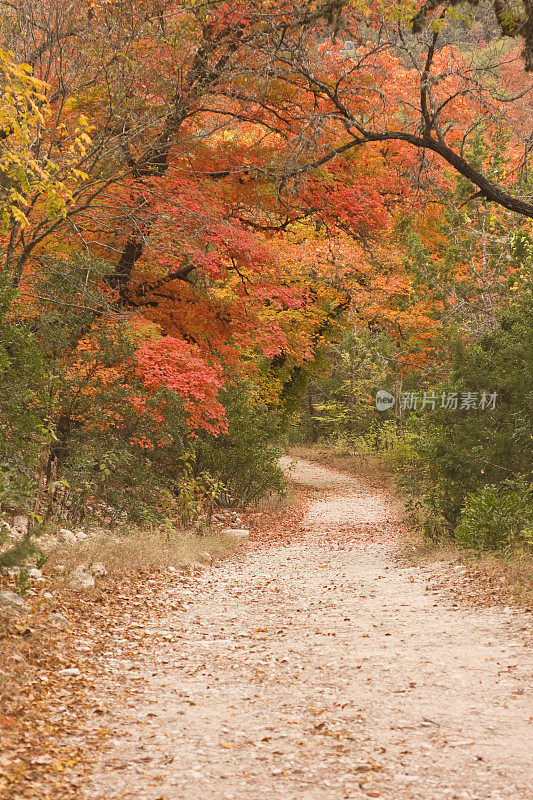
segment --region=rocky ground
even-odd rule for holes
[[[466,798],[473,800],[524,800],[532,796],[531,729],[533,709],[528,692],[530,614],[501,606],[474,607],[447,589],[451,576],[458,587],[462,573],[449,566],[446,574],[398,558],[403,536],[391,497],[355,478],[302,460],[284,464],[303,493],[301,504],[275,517],[255,517],[250,541],[232,558],[187,576],[172,572],[123,587],[121,594],[104,595],[78,616],[72,646],[54,678],[54,691],[45,701],[48,717],[42,731],[42,751],[29,758],[20,740],[13,740],[11,754],[0,757],[6,797],[172,800],[330,799],[380,797],[398,800]],[[45,746],[54,737],[54,754]],[[19,777],[8,777],[15,767]]]

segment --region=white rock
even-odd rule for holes
[[[87,534],[83,531],[80,531],[75,534],[75,537],[76,541],[84,541],[88,539],[89,538]]]
[[[0,536],[3,535],[5,536],[7,534],[8,539],[12,540],[19,540],[22,538],[20,532],[11,526],[8,522],[4,520],[0,520]]]
[[[224,535],[238,539],[247,539],[250,535],[250,531],[246,529],[225,528],[220,532]]]
[[[40,569],[36,568],[31,568],[28,573],[28,577],[35,579],[39,579],[43,577],[42,575],[42,571]]]
[[[67,677],[76,677],[80,675],[81,673],[79,669],[77,668],[66,668],[58,671],[58,675],[64,676]]]
[[[26,535],[29,530],[29,518],[25,515],[17,515],[13,520],[12,527],[22,535]]]
[[[224,515],[219,513],[215,513],[212,518],[217,521],[221,522],[225,522],[225,518],[226,519]]]
[[[87,566],[82,564],[75,569],[70,576],[68,583],[70,587],[75,590],[83,590],[93,588],[95,584],[95,578],[87,570]]]
[[[63,528],[58,531],[57,538],[60,542],[70,544],[74,543],[76,540],[76,535],[71,531],[65,528]]]
[[[51,599],[54,597],[52,593],[47,591],[43,593],[43,598],[50,600]]]
[[[104,564],[100,562],[97,562],[90,565],[89,570],[90,574],[94,577],[101,578],[107,576],[108,572]]]
[[[53,613],[49,614],[48,619],[50,622],[60,628],[64,629],[70,627],[70,623],[65,616],[58,612]]]
[[[27,607],[22,597],[19,595],[11,591],[2,591],[0,594],[0,609],[1,609],[10,613],[20,614],[27,611]]]

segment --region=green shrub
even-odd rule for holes
[[[12,312],[13,303],[18,299],[13,288],[0,281],[0,509],[5,513],[21,513],[30,510],[35,503],[37,488],[35,466],[47,435],[46,420],[41,411],[41,404],[36,401],[45,381],[46,364],[31,324],[16,319]]]
[[[467,497],[455,535],[456,542],[464,547],[480,550],[502,550],[510,548],[530,548],[533,543],[531,535],[533,526],[533,493],[531,487],[506,485],[500,486],[492,484],[481,487],[477,492],[470,493]]]
[[[439,535],[450,536],[460,522],[467,496],[476,496],[486,486],[503,486],[508,480],[530,482],[533,467],[531,446],[533,385],[532,365],[533,319],[530,293],[525,292],[500,317],[499,327],[482,335],[479,339],[466,340],[450,332],[448,348],[451,370],[448,383],[435,391],[452,391],[497,392],[496,408],[448,411],[438,408],[409,416],[406,423],[417,434],[411,441],[417,457],[406,468],[403,478],[404,487],[424,506],[433,539]]]
[[[35,543],[33,536],[27,535],[21,540],[16,542],[6,547],[7,537],[3,535],[2,529],[0,528],[0,564],[0,568],[8,568],[21,565],[31,558],[35,559],[38,563],[42,563],[42,552]]]
[[[244,505],[258,500],[269,492],[284,493],[283,473],[277,462],[282,452],[281,444],[283,423],[278,412],[252,400],[246,384],[229,389],[220,396],[228,415],[228,433],[217,437],[201,435],[194,446],[196,454],[196,474],[206,473],[226,486],[229,500]]]

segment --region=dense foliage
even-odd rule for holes
[[[529,172],[529,5],[520,4],[507,16],[492,4],[263,0],[132,0],[129,4],[96,0],[22,0],[3,6],[0,51],[0,194],[2,267],[0,273],[0,508],[8,515],[24,512],[34,521],[83,518],[87,513],[143,523],[180,521],[220,502],[246,503],[282,486],[277,462],[282,438],[312,379],[307,401],[310,435],[388,438],[392,429],[370,418],[373,384],[389,380],[398,396],[412,385],[437,386],[463,377],[500,386],[516,428],[499,406],[490,485],[501,483],[503,464],[521,476],[526,419],[514,394],[522,380],[504,372],[505,359],[522,357],[517,336],[527,334],[522,275],[530,260],[531,190]],[[416,431],[428,454],[420,485],[438,497],[438,512],[453,528],[463,504],[441,452],[473,443],[474,429],[461,421],[461,445],[455,444],[447,418],[435,418],[433,434]],[[477,491],[475,447],[462,464],[465,491]],[[317,417],[313,392],[318,380],[327,396]],[[516,322],[506,339],[501,311],[507,305]],[[333,373],[323,377],[334,347]],[[515,307],[510,280],[520,283]],[[518,449],[510,452],[512,437],[518,435]],[[453,355],[441,342],[456,342]],[[516,38],[525,41],[525,59]]]
[[[422,436],[415,446],[423,468],[420,486],[421,497],[439,514],[452,532],[461,519],[466,497],[472,502],[474,497],[488,486],[501,486],[503,493],[511,485],[526,485],[532,474],[531,435],[533,428],[533,412],[531,343],[533,339],[531,295],[527,294],[500,316],[498,328],[483,335],[472,343],[457,342],[451,354],[451,369],[448,382],[443,389],[452,388],[460,393],[468,391],[478,394],[478,409],[460,409],[455,413],[440,409],[423,416]],[[480,408],[480,400],[484,392],[497,392],[496,407]],[[483,522],[479,520],[481,539]],[[504,535],[498,546],[505,544]]]

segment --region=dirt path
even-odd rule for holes
[[[526,800],[531,782],[531,706],[526,690],[527,656],[520,633],[522,614],[508,609],[469,610],[427,591],[427,576],[421,567],[404,567],[394,559],[396,522],[388,497],[365,488],[354,478],[300,460],[293,471],[295,482],[321,490],[310,500],[298,536],[268,544],[253,541],[238,558],[202,575],[188,591],[181,585],[161,587],[167,616],[155,612],[152,644],[139,649],[137,658],[110,660],[106,667],[116,688],[130,686],[127,712],[110,694],[105,701],[107,747],[85,780],[85,793],[90,799],[135,798],[139,800],[279,800],[383,797],[391,800],[461,798]],[[130,626],[124,621],[124,641],[131,643]]]

